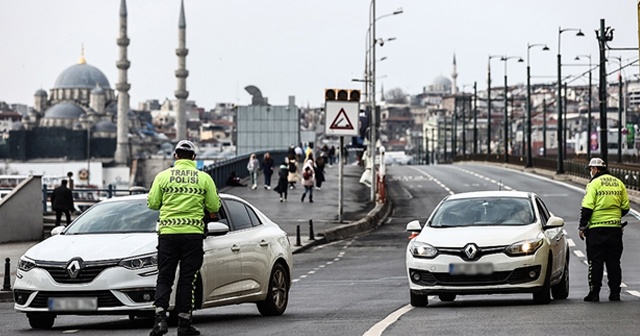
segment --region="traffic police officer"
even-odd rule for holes
[[[158,267],[159,271],[155,295],[156,316],[151,336],[162,335],[168,332],[166,320],[170,297],[178,264],[181,266],[176,290],[175,307],[178,318],[178,336],[200,335],[199,331],[191,325],[192,311],[194,307],[193,297],[196,277],[203,261],[204,209],[212,214],[218,212],[220,203],[215,184],[210,175],[197,169],[194,161],[196,149],[193,143],[183,139],[177,145],[174,152],[175,163],[173,167],[165,170],[156,175],[147,199],[147,204],[150,209],[159,210]]]
[[[610,290],[609,301],[620,301],[621,270],[620,261],[623,249],[621,217],[627,214],[630,208],[627,191],[624,184],[617,178],[609,174],[604,161],[600,158],[592,158],[589,163],[588,168],[590,172],[591,179],[586,188],[586,193],[582,201],[579,229],[579,235],[582,240],[586,239],[587,256],[589,263],[589,292],[583,301],[599,302],[599,293],[602,282],[604,264],[606,264],[609,279],[608,283]]]

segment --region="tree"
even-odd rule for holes
[[[398,88],[395,88],[391,90],[386,92],[384,99],[386,101],[389,103],[396,104],[407,104],[408,102],[409,95],[405,93],[402,89]]]

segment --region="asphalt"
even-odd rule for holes
[[[370,202],[370,188],[359,182],[364,168],[356,165],[348,164],[343,167],[342,216],[339,216],[339,170],[337,165],[325,169],[326,180],[320,190],[313,190],[313,203],[308,202],[308,196],[304,203],[300,201],[304,189],[298,182],[296,189],[288,189],[288,198],[286,202],[280,202],[278,193],[264,187],[264,177],[259,175],[257,188],[243,187],[230,187],[218,186],[220,192],[235,195],[247,200],[280,226],[288,235],[293,247],[293,253],[299,253],[315,245],[359,235],[372,230],[383,222],[391,212],[392,204],[390,200],[383,203]],[[5,267],[0,268],[0,274],[4,284],[0,293],[0,301],[12,301],[12,292],[6,288],[13,285],[18,260],[28,249],[40,241],[0,243],[0,258],[5,261]],[[6,258],[10,258],[10,283],[5,284]],[[277,185],[277,174],[272,179],[271,188]]]

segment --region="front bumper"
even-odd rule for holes
[[[486,255],[476,261],[464,261],[458,257],[450,255],[439,255],[432,259],[416,258],[408,251],[406,257],[407,274],[411,291],[421,294],[440,294],[444,293],[465,294],[490,294],[513,293],[532,293],[538,291],[544,284],[544,275],[546,271],[548,254],[540,248],[534,255],[515,257],[510,257],[504,254],[498,254]],[[493,271],[488,274],[450,274],[450,264],[460,264],[462,263],[480,263],[492,265]]]
[[[87,314],[91,315],[110,314],[152,313],[154,309],[153,305],[155,292],[157,270],[153,268],[148,268],[137,270],[131,270],[116,266],[104,269],[90,281],[81,283],[63,283],[56,281],[48,271],[37,267],[26,272],[18,270],[14,287],[14,307],[17,311],[27,313],[39,312],[54,313],[58,315],[74,314]],[[50,303],[51,298],[54,300],[76,298],[97,298],[97,309],[85,310],[52,310]]]

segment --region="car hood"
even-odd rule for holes
[[[86,261],[93,261],[119,259],[148,253],[155,252],[158,240],[156,233],[130,233],[126,234],[113,234],[57,235],[49,238],[37,244],[29,249],[24,255],[31,259],[42,261],[58,261],[65,262],[75,257],[80,257]]]
[[[468,243],[474,243],[479,246],[495,246],[508,245],[522,240],[535,238],[539,235],[540,231],[538,224],[532,224],[524,226],[487,226],[438,228],[425,227],[416,239],[419,241],[427,243],[437,247],[462,247]]]

